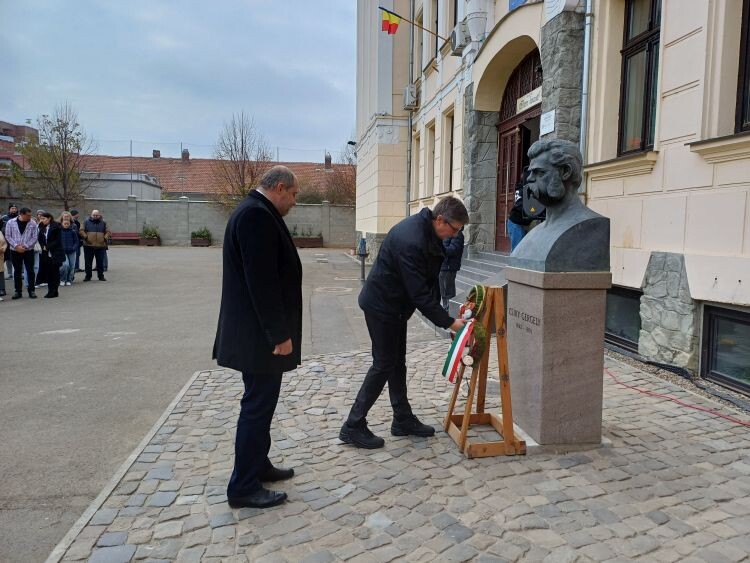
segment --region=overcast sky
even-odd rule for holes
[[[280,147],[281,160],[322,161],[324,147],[335,152],[349,139],[355,123],[356,0],[0,0],[0,120],[22,124],[68,100],[78,112],[80,122],[98,142],[99,154],[129,154],[129,139],[134,139],[134,154],[150,155],[153,148],[161,148],[163,156],[178,156],[182,141],[194,156],[209,157],[224,120],[240,110],[252,115],[271,147]]]

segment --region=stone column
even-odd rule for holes
[[[584,14],[573,11],[563,11],[549,21],[542,27],[540,52],[543,71],[542,98],[542,113],[555,109],[555,130],[542,138],[559,138],[578,143],[580,138],[581,101],[584,52]]]
[[[469,213],[470,224],[468,228],[468,243],[473,250],[486,251],[494,250],[496,218],[497,178],[497,162],[498,144],[497,133],[498,113],[473,110],[473,84],[469,84],[464,91],[464,139],[463,143],[464,159],[463,175],[464,201]]]
[[[652,252],[644,279],[643,292],[640,305],[641,327],[639,339],[639,354],[652,361],[681,367],[696,373],[698,366],[698,349],[699,321],[698,308],[690,294],[684,256],[676,253]]]

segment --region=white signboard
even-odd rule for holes
[[[540,136],[553,132],[555,129],[555,110],[551,110],[542,114],[540,120]]]
[[[542,97],[542,88],[540,87],[536,89],[517,99],[517,113],[520,113],[533,106],[541,103]]]
[[[553,18],[565,10],[572,10],[576,8],[580,0],[544,0],[544,4],[545,14],[547,21]]]

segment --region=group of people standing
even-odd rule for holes
[[[14,285],[13,299],[20,299],[25,281],[29,299],[36,299],[36,287],[47,286],[46,299],[59,297],[59,287],[73,285],[76,272],[85,272],[84,282],[92,279],[93,258],[96,258],[97,275],[100,281],[106,281],[104,274],[107,268],[106,250],[110,239],[110,232],[99,211],[95,209],[81,226],[78,210],[65,211],[56,219],[53,214],[43,210],[38,210],[34,219],[30,208],[9,204],[8,214],[0,218],[0,252],[3,256],[0,266],[0,302],[6,294],[5,279],[13,279]],[[81,248],[83,248],[85,270],[79,269]]]
[[[267,489],[264,484],[294,477],[293,468],[275,467],[268,458],[271,443],[270,426],[280,393],[283,373],[295,369],[301,361],[302,319],[302,264],[283,218],[295,204],[300,185],[294,174],[285,166],[275,166],[264,175],[259,184],[238,206],[229,220],[224,238],[222,297],[213,355],[219,365],[241,371],[244,385],[236,436],[234,468],[227,487],[228,504],[232,507],[270,507],[284,502],[288,496],[283,492]],[[384,447],[384,440],[368,429],[367,415],[387,384],[393,413],[391,435],[432,437],[434,428],[420,421],[413,411],[407,396],[406,340],[408,320],[416,309],[437,326],[455,331],[463,328],[464,320],[452,318],[441,305],[438,279],[446,253],[443,241],[457,236],[469,219],[466,209],[458,199],[446,196],[433,209],[425,208],[393,227],[381,244],[377,258],[359,296],[359,301],[372,342],[372,364],[339,432],[339,439],[346,444],[367,449]]]

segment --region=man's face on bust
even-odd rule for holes
[[[536,199],[546,206],[550,206],[563,199],[566,194],[566,188],[558,168],[550,162],[550,157],[549,152],[545,152],[530,161],[529,167],[529,172],[526,187],[529,188]]]

